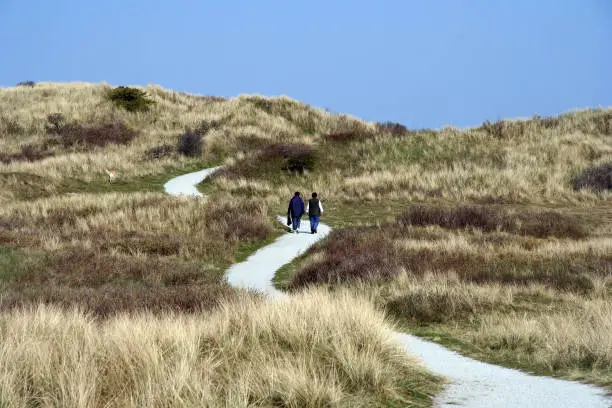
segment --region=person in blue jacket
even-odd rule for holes
[[[300,192],[295,192],[292,198],[289,203],[288,210],[288,218],[292,218],[291,219],[292,228],[294,232],[299,233],[299,230],[301,219],[305,212],[304,200],[300,196]]]

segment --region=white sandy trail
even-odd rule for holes
[[[203,194],[198,191],[196,186],[207,177],[209,176],[222,166],[215,167],[206,169],[196,172],[185,174],[169,180],[164,186],[164,190],[171,195],[182,195],[203,197]]]
[[[438,344],[426,341],[412,335],[396,332],[397,339],[409,353],[420,357],[424,365],[433,372],[446,378],[449,382],[444,392],[435,398],[435,407],[502,408],[527,407],[542,408],[612,408],[612,397],[606,395],[605,390],[589,385],[547,377],[530,375],[519,371],[477,361],[448,350]],[[273,243],[255,252],[246,261],[233,265],[227,272],[227,279],[230,284],[237,287],[253,289],[275,298],[288,296],[273,287],[272,279],[277,270],[305,251],[316,242],[328,235],[331,229],[323,223],[319,225],[318,234],[309,234],[309,223],[307,219],[302,221],[301,230],[307,233],[283,235]],[[201,196],[195,186],[218,168],[213,168],[181,176],[171,180],[164,187],[169,194],[179,195],[184,194]],[[284,217],[279,217],[280,222],[284,222]]]

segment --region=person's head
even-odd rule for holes
[[[313,198],[317,198],[317,193],[315,192],[313,192],[312,195]]]
[[[295,191],[294,196],[299,197],[300,196],[300,192],[298,192],[300,191],[296,192]]]

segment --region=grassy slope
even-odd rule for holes
[[[178,300],[195,291],[213,300],[229,295],[218,282],[223,267],[275,235],[271,216],[284,212],[286,201],[293,191],[318,191],[326,207],[324,219],[336,228],[385,224],[414,202],[430,204],[495,203],[514,208],[554,208],[590,219],[609,220],[610,194],[573,190],[570,179],[584,168],[612,159],[610,110],[573,112],[557,118],[536,118],[522,122],[503,122],[478,128],[411,131],[385,128],[342,115],[332,115],[285,98],[268,99],[245,96],[227,100],[178,94],[155,87],[145,88],[156,104],[149,113],[130,114],[115,108],[104,98],[109,86],[44,84],[31,88],[0,90],[0,148],[6,154],[17,154],[25,143],[43,148],[49,137],[45,131],[46,115],[59,111],[70,121],[87,124],[121,122],[139,131],[138,137],[127,145],[85,149],[50,146],[55,156],[41,161],[0,164],[1,240],[20,246],[27,256],[3,255],[7,263],[25,262],[23,278],[9,279],[5,286],[21,302],[25,285],[35,282],[43,288],[50,284],[31,272],[45,267],[58,293],[44,301],[69,305],[89,292],[93,305],[104,311],[109,307],[101,300],[126,295],[115,288],[132,288],[123,304],[158,306],[157,298],[166,306],[187,310],[195,304],[209,304],[192,293],[185,304]],[[523,326],[502,319],[509,308],[519,322],[525,309],[536,319],[550,319],[573,308],[588,313],[593,295],[555,292],[547,287],[528,286],[525,293],[508,283],[501,288],[516,295],[509,300],[487,284],[459,286],[447,263],[441,270],[441,295],[427,297],[433,283],[418,274],[400,285],[401,277],[366,283],[350,289],[367,296],[406,325],[440,333],[440,337],[465,346],[464,351],[487,349],[487,358],[498,358],[512,365],[515,360],[537,371],[549,367],[555,374],[588,376],[590,380],[608,382],[600,368],[611,360],[596,353],[596,364],[580,357],[546,356],[538,351],[550,346],[547,340],[556,326],[531,323],[532,332],[507,332],[511,335],[540,340],[513,343],[495,328]],[[526,269],[568,251],[582,255],[610,249],[611,222],[598,222],[585,244],[574,247],[570,240],[542,239],[526,244],[504,236],[448,235],[436,231],[411,240],[412,230],[370,235],[361,229],[355,232],[366,241],[363,251],[376,251],[378,241],[409,254],[424,245],[452,257],[463,256],[467,263],[506,259],[509,252]],[[154,193],[168,176],[212,164],[225,163],[228,170],[199,187],[213,196],[213,202],[197,204],[189,200],[177,203]],[[176,146],[177,137],[187,128],[198,128],[203,121],[216,124],[205,136],[203,155],[187,159],[174,151],[160,159],[152,159],[147,151],[161,145]],[[406,316],[398,299],[413,305],[416,298],[426,305],[442,305],[441,314],[467,303],[467,311],[441,323],[427,321],[427,316]],[[130,264],[130,268],[97,269],[92,282],[84,268],[67,271],[59,266],[82,258],[81,265]],[[281,170],[303,153],[317,164],[302,175]],[[258,211],[247,211],[256,228],[241,231],[232,223],[241,207],[252,208],[256,199]],[[597,296],[609,303],[604,260],[595,266]],[[118,169],[119,181],[111,186],[105,181],[103,168]],[[492,310],[480,300],[490,295],[500,300]],[[146,275],[153,261],[162,272],[152,277]],[[303,265],[298,263],[285,269],[287,279]],[[580,350],[574,339],[566,339],[565,348]],[[306,265],[322,261],[308,255],[300,261]],[[450,239],[462,243],[448,248],[443,244]],[[145,297],[154,287],[162,296]],[[35,290],[24,298],[41,300]],[[492,252],[489,241],[502,242]],[[170,230],[180,231],[178,235],[166,234]],[[128,190],[142,193],[115,193]]]
[[[106,100],[107,85],[73,84],[39,84],[32,88],[0,88],[0,306],[4,310],[1,334],[3,340],[2,405],[13,406],[36,404],[93,406],[162,405],[180,403],[187,406],[221,406],[231,399],[236,407],[251,404],[294,406],[429,406],[440,381],[423,370],[411,359],[402,360],[379,334],[384,331],[379,315],[365,304],[358,317],[353,310],[360,301],[312,294],[282,309],[282,318],[268,318],[280,311],[259,306],[222,282],[224,269],[270,241],[281,232],[273,219],[275,201],[232,196],[214,186],[210,201],[167,198],[161,191],[164,182],[175,175],[249,156],[258,146],[277,143],[313,143],[312,125],[321,133],[358,120],[331,115],[283,98],[275,100],[285,107],[277,112],[264,98],[243,96],[229,100],[180,94],[157,87],[144,88],[155,104],[149,112],[132,114],[115,107]],[[138,132],[137,138],[125,144],[59,146],[47,132],[48,116],[60,112],[68,123],[94,128],[120,123]],[[216,124],[206,133],[203,154],[188,159],[176,153],[178,137],[187,129],[201,127],[202,123]],[[308,304],[319,307],[327,302],[329,310],[346,309],[341,318],[334,314],[335,329],[321,315],[308,312]],[[43,309],[8,312],[16,307],[42,303],[61,306],[63,311]],[[354,330],[345,327],[368,327],[368,353],[355,352],[366,344]],[[190,312],[204,310],[214,313],[209,317],[166,316],[166,312]],[[30,340],[49,351],[40,355],[30,353],[34,346],[18,334],[27,332]],[[299,335],[293,321],[302,321],[307,332],[315,335],[311,341]],[[260,334],[253,339],[240,329],[247,319]],[[105,167],[118,171],[118,181],[109,185],[104,174]],[[94,325],[89,317],[71,309],[75,307],[105,319]],[[202,333],[212,339],[223,338],[222,347],[202,343]],[[186,367],[207,366],[214,372],[185,372]],[[302,360],[294,357],[301,349],[318,352]],[[165,146],[162,158],[152,158],[151,149]],[[78,379],[97,378],[85,388]],[[122,314],[145,310],[156,315]],[[261,343],[261,353],[253,353],[253,344]],[[59,364],[54,355],[69,355]],[[287,310],[307,315],[293,318]],[[237,356],[257,357],[257,365],[252,358],[240,360]],[[262,367],[272,375],[261,378]],[[68,351],[83,350],[77,357]],[[366,320],[354,326],[355,318]]]
[[[292,190],[318,191],[326,206],[325,221],[337,228],[383,225],[383,229],[370,233],[351,229],[363,240],[361,249],[339,237],[339,246],[347,245],[345,254],[332,254],[329,247],[312,250],[301,259],[279,270],[275,281],[281,288],[314,263],[315,272],[334,281],[363,268],[377,279],[352,290],[367,296],[394,315],[401,324],[422,335],[434,338],[471,355],[534,372],[587,380],[608,386],[612,385],[611,318],[605,311],[610,307],[612,288],[612,218],[611,193],[573,189],[572,180],[582,169],[612,161],[612,114],[611,110],[573,112],[556,118],[537,118],[520,122],[503,122],[474,129],[397,133],[373,131],[369,124],[346,125],[339,135],[321,132],[310,133],[318,167],[302,176],[269,169],[266,155],[245,157],[234,164],[233,170],[207,184],[208,189],[237,197],[262,196],[281,214]],[[421,233],[419,228],[394,233],[393,219],[414,204],[456,206],[462,204],[496,205],[515,211],[554,211],[575,217],[589,229],[590,237],[578,239],[549,237],[519,239],[509,235],[472,231]],[[372,263],[371,254],[381,251],[381,241],[390,248],[402,248],[406,261]],[[399,285],[397,277],[378,279],[380,270],[399,274],[404,269],[412,279],[410,285]],[[470,283],[470,278],[457,279],[456,269],[479,271],[483,283]],[[511,296],[498,303],[484,301],[500,290]],[[421,254],[422,262],[407,255],[428,247],[432,253]],[[418,310],[431,309],[434,316],[414,314],[408,310],[419,305]],[[427,274],[441,275],[441,286],[433,285]],[[488,269],[504,278],[484,280]],[[364,251],[365,264],[354,262]],[[437,261],[429,263],[430,254],[439,254]]]

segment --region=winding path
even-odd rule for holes
[[[530,375],[517,370],[510,369],[470,359],[436,344],[405,333],[396,333],[398,340],[409,353],[419,356],[425,366],[435,373],[447,378],[449,383],[444,392],[435,398],[435,407],[502,408],[519,407],[556,408],[612,408],[612,397],[606,395],[604,390],[590,385],[547,377]],[[275,289],[271,282],[275,272],[328,234],[332,229],[321,223],[316,234],[287,234],[280,237],[273,243],[255,252],[246,261],[233,265],[227,272],[227,280],[233,286],[257,290],[277,299],[288,296]],[[212,168],[181,176],[171,180],[164,186],[166,192],[173,195],[189,195],[202,196],[195,186],[218,168]],[[309,223],[304,219],[301,228],[304,232],[309,231]],[[283,218],[279,216],[279,221],[284,222]]]

